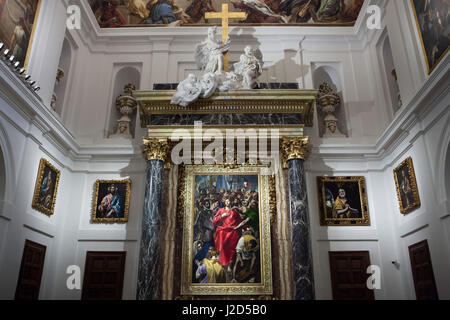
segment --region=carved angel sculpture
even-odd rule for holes
[[[251,46],[246,46],[244,50],[244,54],[240,58],[240,62],[234,64],[234,72],[242,77],[242,87],[245,89],[253,89],[257,87],[257,80],[262,73],[263,67],[262,53],[259,49],[253,50]]]
[[[216,26],[208,28],[208,35],[206,39],[196,47],[196,58],[197,66],[202,70],[208,73],[216,73],[221,74],[223,69],[224,61],[224,56],[223,54],[229,50],[231,43],[229,37],[223,45],[220,40],[217,40],[216,35]]]
[[[231,90],[236,90],[241,88],[242,86],[241,84],[242,80],[241,76],[240,76],[233,72],[227,72],[226,75],[226,80],[222,82],[222,83],[219,88],[219,91],[224,92]]]
[[[202,76],[202,77],[200,81],[201,89],[202,89],[201,96],[202,98],[206,98],[206,99],[212,96],[218,87],[219,85],[219,80],[221,79],[217,79],[216,75],[212,73],[207,73]]]
[[[172,99],[171,104],[177,104],[181,106],[186,107],[191,103],[197,100],[202,92],[202,88],[200,83],[198,82],[197,77],[193,74],[189,74],[187,78],[180,83],[177,88],[177,92],[175,94]]]

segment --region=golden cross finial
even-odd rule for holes
[[[228,37],[228,33],[229,19],[243,19],[247,16],[245,12],[229,12],[228,8],[228,4],[222,4],[222,12],[205,12],[205,19],[222,19],[222,43],[224,43]],[[228,67],[229,63],[228,52],[224,53],[224,71],[228,72],[229,71]]]

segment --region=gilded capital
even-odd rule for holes
[[[306,160],[308,155],[308,147],[309,137],[283,137],[281,143],[281,149],[283,164],[286,165],[289,160],[298,159]]]
[[[167,139],[145,138],[143,138],[144,150],[145,155],[147,160],[160,160],[164,162],[166,162],[169,156],[170,152],[170,145]]]

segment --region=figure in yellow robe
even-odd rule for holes
[[[144,19],[148,17],[150,12],[146,7],[145,2],[144,4],[143,0],[128,0],[128,8],[130,12],[130,13],[134,14],[138,16],[142,19]]]
[[[346,197],[346,193],[344,189],[339,189],[339,195],[335,201],[333,207],[332,214],[334,219],[341,218],[351,218],[359,213],[358,209],[351,208],[348,202]]]
[[[226,283],[226,275],[225,271],[223,267],[218,260],[219,252],[213,248],[208,251],[211,253],[211,258],[205,258],[198,264],[198,268],[196,273],[196,277],[200,280],[200,283]]]

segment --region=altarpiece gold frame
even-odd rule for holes
[[[179,182],[184,185],[184,200],[181,204],[182,209],[184,206],[183,233],[181,295],[206,295],[210,296],[219,295],[273,295],[272,269],[271,248],[271,215],[273,187],[269,186],[274,183],[270,176],[264,174],[265,166],[246,166],[232,167],[208,165],[190,165],[185,167],[184,180]],[[198,175],[258,175],[258,184],[260,215],[260,250],[261,282],[252,284],[248,283],[222,284],[206,284],[192,283],[192,265],[194,254],[193,246],[194,230],[194,199],[195,177]]]

